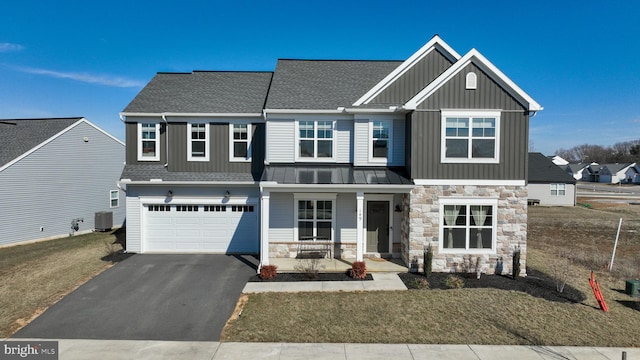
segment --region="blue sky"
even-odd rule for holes
[[[472,48],[477,49],[546,109],[531,120],[530,135],[533,148],[546,154],[585,143],[607,145],[640,138],[640,32],[636,18],[640,10],[640,1],[450,1],[350,1],[346,0],[300,1],[160,1],[135,0],[98,2],[90,1],[22,1],[3,1],[0,7],[0,118],[66,117],[83,116],[120,139],[124,139],[124,126],[117,115],[158,71],[185,72],[196,70],[274,70],[277,58],[405,60],[436,33],[462,55]]]

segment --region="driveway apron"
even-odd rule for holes
[[[255,273],[257,260],[250,256],[214,255],[206,254],[171,255],[142,254],[130,257],[89,281],[61,300],[12,337],[17,338],[132,340],[199,341],[219,341],[222,329],[233,311],[237,300],[249,277]]]

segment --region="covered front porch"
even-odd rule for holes
[[[308,261],[317,261],[317,265],[320,272],[345,272],[351,268],[356,259],[339,259],[333,258],[311,259],[279,258],[270,258],[270,265],[276,265],[278,272],[301,272],[301,267],[308,265]],[[400,258],[363,258],[368,272],[407,272],[408,269]]]
[[[407,271],[404,265],[400,260],[386,261],[381,259],[400,258],[403,238],[401,230],[404,217],[408,215],[408,209],[404,207],[405,198],[414,186],[412,182],[398,172],[387,168],[357,168],[347,166],[271,166],[266,168],[260,185],[261,193],[260,236],[260,265],[277,264],[280,271],[294,271],[296,266],[306,257],[312,256],[320,259],[326,271],[346,271],[354,261],[369,261],[371,271]]]

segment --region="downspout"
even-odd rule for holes
[[[169,147],[168,128],[168,122],[165,115],[161,115],[162,118],[165,123],[165,145],[166,155],[164,167],[166,168],[168,167],[169,159]],[[158,139],[159,141],[161,140],[159,139]]]

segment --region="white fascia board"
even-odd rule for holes
[[[335,110],[327,109],[264,109],[263,111],[265,115],[270,114],[289,114],[293,115],[298,114],[341,114],[345,113],[345,108],[339,108]]]
[[[181,185],[181,186],[204,185],[218,185],[223,186],[236,185],[240,185],[244,186],[249,185],[258,185],[258,182],[254,181],[248,181],[244,182],[238,181],[187,181],[189,182],[181,181],[163,181],[160,179],[152,179],[149,181],[133,181],[129,179],[120,179],[120,183],[128,185],[144,185],[157,186],[171,185],[176,186]]]
[[[436,49],[441,50],[453,63],[462,57],[436,34],[432,39],[401,64],[353,104],[353,106],[358,106],[369,103],[383,91],[432,51]]]
[[[373,108],[345,108],[345,113],[356,114],[402,114],[408,112],[402,107],[392,107],[388,108],[377,108],[379,109]]]
[[[124,143],[114,138],[98,128],[83,117],[71,125],[34,147],[13,160],[0,167],[0,172],[18,162],[36,151],[51,142],[58,138],[71,129],[75,127],[81,123],[86,123],[96,128],[110,137],[114,139],[124,146]]]
[[[298,192],[302,191],[317,192],[353,192],[362,191],[366,193],[372,192],[379,193],[408,193],[416,186],[412,185],[373,185],[351,184],[344,184],[340,185],[332,184],[278,184],[274,182],[260,182],[260,189],[267,189],[272,192]]]
[[[433,81],[425,88],[406,103],[405,106],[408,109],[415,110],[419,104],[424,101],[468,65],[472,62],[487,72],[490,77],[495,81],[504,85],[508,91],[527,102],[529,111],[539,111],[544,109],[539,104],[481,54],[475,48],[471,50]]]
[[[493,185],[498,186],[525,186],[525,180],[472,180],[474,179],[464,180],[440,179],[415,179],[414,181],[415,185],[420,186],[435,186],[454,185],[485,186],[489,186]]]
[[[123,122],[128,117],[194,117],[229,117],[233,118],[252,117],[262,117],[262,113],[175,113],[171,112],[151,113],[122,112],[121,111],[120,116]]]

